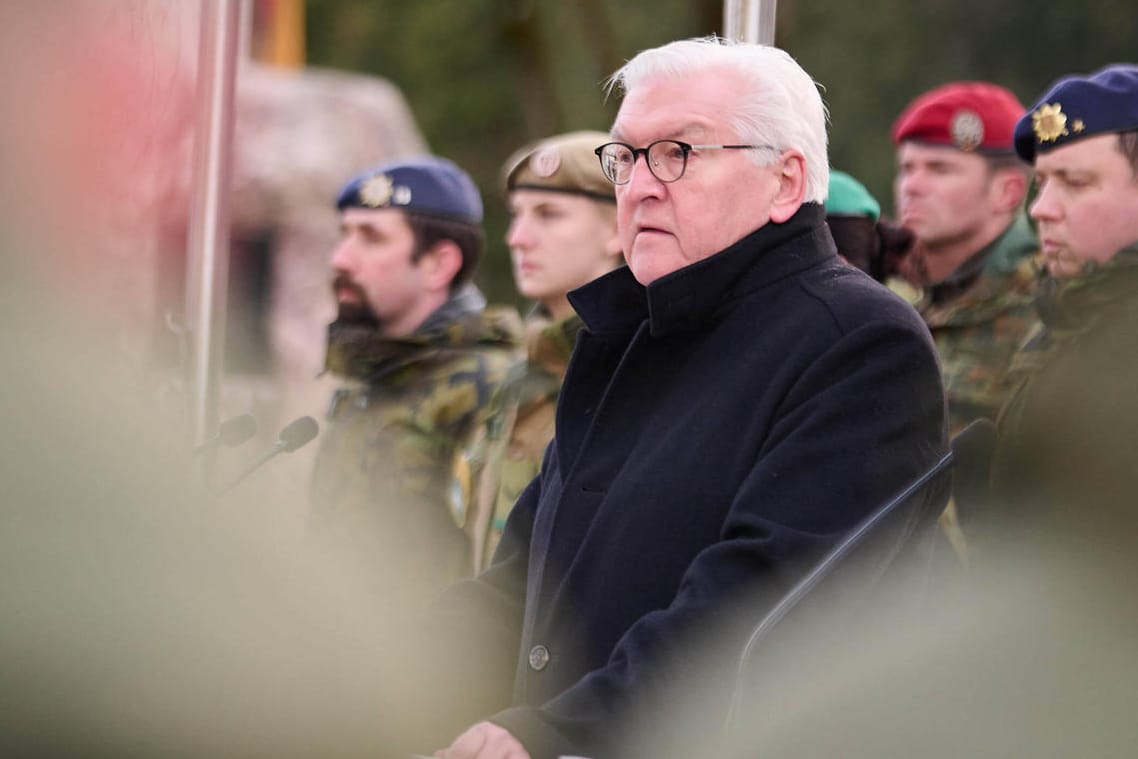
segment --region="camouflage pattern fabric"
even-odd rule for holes
[[[436,313],[414,334],[405,338],[385,338],[366,327],[331,325],[326,368],[347,381],[333,396],[316,463],[313,484],[312,533],[316,539],[336,541],[335,548],[348,551],[386,576],[394,565],[397,577],[383,577],[409,593],[430,593],[471,572],[470,543],[448,506],[453,459],[483,422],[490,401],[516,358],[521,321],[511,309],[469,309],[453,302]]]
[[[1012,388],[1008,373],[1014,357],[1037,321],[1033,304],[1041,279],[1036,259],[1037,244],[1026,217],[1021,213],[1001,236],[966,262],[945,282],[915,290],[906,283],[890,281],[889,286],[912,303],[922,315],[932,334],[940,355],[949,413],[950,434],[955,434],[979,417],[995,418]]]
[[[1014,392],[997,418],[1001,435],[1012,435],[1021,428],[1025,400],[1033,394],[1031,387],[1048,365],[1054,363],[1057,356],[1073,350],[1084,336],[1098,329],[1104,319],[1113,319],[1122,308],[1134,309],[1138,303],[1138,244],[1122,250],[1103,265],[1095,266],[1083,276],[1063,281],[1046,278],[1036,305],[1040,321],[1014,359],[1009,373],[1015,385]]]
[[[999,528],[1019,529],[1024,520],[1023,509],[1031,509],[1030,518],[1053,509],[1056,516],[1085,523],[1099,512],[1114,516],[1133,512],[1135,462],[1138,457],[1138,406],[1134,390],[1138,380],[1138,249],[1137,244],[1118,253],[1106,263],[1074,279],[1050,282],[1038,305],[1043,327],[1016,359],[1021,381],[998,418],[998,440],[991,471],[992,495],[984,513],[985,522]],[[1117,522],[1105,521],[1103,529],[1118,530]]]
[[[946,281],[921,288],[897,276],[885,284],[916,307],[928,326],[938,349],[948,409],[949,435],[955,435],[977,418],[995,419],[1015,384],[1010,371],[1017,352],[1038,321],[1033,304],[1041,283],[1037,242],[1025,214],[1021,212],[1003,234],[960,266]],[[952,498],[938,521],[942,532],[962,566],[970,566],[969,546],[961,522],[971,519],[961,512]],[[921,262],[908,262],[909,277],[920,280]]]
[[[470,492],[475,560],[478,570],[488,565],[510,512],[521,493],[539,471],[545,450],[553,437],[557,400],[577,334],[584,325],[576,314],[555,322],[543,313],[535,311],[526,321],[526,359],[513,367],[507,380],[495,398],[492,411],[469,455],[474,480]]]

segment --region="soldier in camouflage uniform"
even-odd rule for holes
[[[476,549],[480,565],[487,564],[510,511],[521,492],[538,473],[545,448],[553,437],[556,402],[581,321],[570,304],[566,293],[619,266],[622,260],[616,229],[614,185],[605,178],[593,150],[610,139],[604,132],[582,131],[551,137],[519,149],[506,161],[503,170],[511,221],[507,237],[518,292],[537,303],[525,326],[526,360],[516,365],[495,403],[496,411],[484,431],[483,442],[475,456],[474,519],[478,523]]]
[[[1038,225],[1050,285],[1038,305],[1043,324],[1017,359],[1023,380],[998,419],[999,439],[992,465],[992,480],[1001,520],[1015,522],[1021,513],[1015,506],[1041,513],[1058,512],[1081,521],[1100,520],[1102,529],[1112,529],[1120,508],[1133,512],[1136,463],[1138,459],[1138,401],[1134,400],[1138,379],[1138,65],[1114,65],[1087,76],[1070,76],[1056,82],[1015,128],[1015,148],[1025,160],[1034,161],[1039,190],[1030,210]]]
[[[892,136],[898,147],[898,172],[895,186],[898,221],[916,235],[914,247],[888,285],[916,306],[932,332],[941,357],[949,409],[950,433],[955,434],[977,417],[995,418],[1009,390],[1004,380],[1010,361],[1034,323],[1033,301],[1039,279],[1034,259],[1038,246],[1023,209],[1031,168],[1013,155],[1012,128],[1025,109],[1008,90],[980,81],[947,84],[915,99],[897,119]]]
[[[487,310],[481,293],[469,282],[482,248],[482,202],[472,180],[449,160],[427,157],[384,165],[350,180],[337,199],[344,234],[332,257],[339,314],[329,329],[326,369],[344,380],[332,399],[314,473],[312,530],[316,536],[357,561],[392,588],[414,595],[431,592],[470,572],[470,541],[448,506],[452,460],[483,421],[487,405],[515,357],[520,323],[512,311]]]
[[[1011,388],[1007,378],[1012,359],[1036,320],[1033,305],[1038,279],[1035,259],[1038,247],[1023,209],[1031,169],[1014,154],[1011,130],[1026,109],[1010,91],[987,82],[952,82],[919,96],[898,116],[891,131],[897,148],[896,207],[899,222],[915,235],[912,249],[886,284],[916,307],[931,331],[940,356],[949,414],[949,433],[953,436],[978,417],[994,419]],[[960,524],[967,524],[971,516],[951,500],[940,523],[961,563],[968,565],[968,550]]]

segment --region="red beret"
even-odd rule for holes
[[[987,153],[1014,153],[1013,134],[1016,123],[1027,111],[1014,94],[1002,87],[986,82],[953,82],[930,91],[916,98],[899,116],[892,127],[892,138],[895,144],[908,140],[932,144],[952,146],[965,151],[977,151]]]

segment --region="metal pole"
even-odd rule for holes
[[[722,36],[727,39],[742,39],[739,27],[740,17],[740,13],[739,8],[741,0],[724,0],[723,11],[723,29]]]
[[[724,34],[726,38],[767,45],[774,45],[776,20],[777,0],[724,0]]]
[[[188,234],[187,323],[191,325],[193,341],[191,388],[193,393],[191,422],[194,446],[202,444],[211,432],[218,414],[220,367],[225,327],[229,245],[229,205],[236,69],[238,56],[242,0],[202,0],[197,80],[197,95],[192,174],[191,209]]]
[[[756,42],[766,45],[775,45],[775,39],[777,0],[759,0],[758,9],[754,16],[755,21],[754,38]]]

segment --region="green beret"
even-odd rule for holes
[[[876,222],[880,216],[881,209],[879,203],[860,182],[848,174],[837,170],[831,170],[828,195],[824,205],[827,215],[864,216]]]

